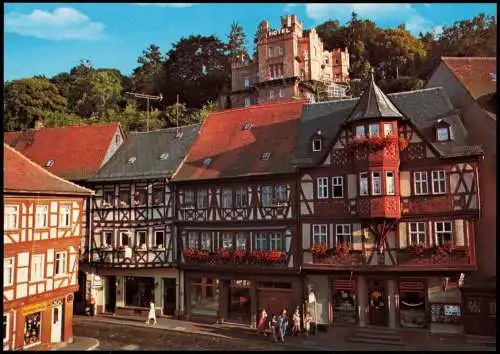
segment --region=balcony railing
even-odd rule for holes
[[[129,268],[152,267],[160,267],[170,265],[175,259],[169,250],[164,248],[132,248],[128,247],[124,248],[95,248],[90,251],[91,257],[91,263],[105,267],[122,267]]]
[[[183,249],[184,263],[186,264],[199,265],[240,267],[253,266],[278,268],[287,267],[287,257],[285,251],[251,251],[253,252],[239,251],[231,252],[227,250],[216,252],[187,248]]]

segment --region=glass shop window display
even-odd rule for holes
[[[154,288],[155,290],[154,278],[146,277],[125,277],[125,306],[149,308],[151,299],[154,299]]]
[[[41,343],[41,312],[37,312],[35,313],[29,314],[25,316],[24,340],[24,346],[30,346],[35,345]]]
[[[193,279],[191,283],[191,292],[190,296],[192,313],[196,314],[216,316],[217,314],[219,302],[219,283],[218,279],[203,278],[199,279]]]
[[[357,315],[356,298],[356,294],[355,290],[342,290],[336,289],[333,294],[334,312],[334,322],[338,324],[357,324]]]
[[[400,296],[400,323],[401,327],[410,328],[425,328],[426,326],[425,295],[423,291],[401,291]]]

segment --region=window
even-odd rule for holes
[[[121,232],[121,246],[129,246],[129,236],[127,232]]]
[[[328,244],[327,239],[327,227],[326,223],[321,225],[313,225],[313,244]]]
[[[130,198],[131,200],[130,191],[128,190],[120,190],[119,194],[120,206],[124,206],[126,207],[130,205]]]
[[[245,251],[246,249],[246,237],[244,234],[240,233],[238,233],[236,237],[236,248],[240,250]]]
[[[134,204],[137,206],[143,206],[147,205],[148,197],[148,192],[146,187],[142,187],[144,188],[136,188],[136,191],[134,197]]]
[[[285,96],[285,92],[284,88],[280,88],[279,91],[279,97],[281,98]]]
[[[496,317],[496,300],[494,299],[489,301],[489,316],[494,317]]]
[[[211,242],[211,233],[209,232],[202,232],[201,235],[201,249],[204,250],[208,251],[212,251]]]
[[[243,187],[238,187],[240,188],[236,188],[235,199],[236,208],[242,208],[247,207],[248,203],[248,192],[247,188]]]
[[[266,161],[270,159],[271,153],[269,152],[265,152],[261,155],[260,159],[264,161]]]
[[[328,198],[328,177],[319,177],[317,180],[317,198],[320,199],[324,199]]]
[[[473,314],[479,314],[481,311],[481,299],[473,298],[467,300],[467,312]]]
[[[278,49],[278,54],[279,56],[283,56],[284,54],[284,48],[281,46],[279,46]]]
[[[273,47],[269,47],[269,57],[273,57]]]
[[[4,314],[3,317],[3,343],[4,343],[8,342],[9,338],[9,322],[10,314]]]
[[[24,325],[24,347],[33,346],[37,344],[41,343],[41,335],[42,331],[41,312],[37,312],[26,315],[24,319],[25,324]]]
[[[393,127],[391,123],[384,123],[384,135],[385,137],[394,135],[393,134]]]
[[[193,206],[194,204],[194,191],[190,190],[186,190],[185,192],[184,190],[184,205],[189,206]]]
[[[197,195],[197,208],[200,209],[206,209],[208,206],[208,191],[205,189],[199,189]]]
[[[13,285],[14,275],[14,258],[8,258],[4,259],[4,274],[3,278],[4,282],[4,287],[11,286]]]
[[[312,151],[314,152],[323,150],[322,149],[322,140],[320,139],[313,139],[312,144]]]
[[[108,246],[111,246],[113,242],[112,243],[113,232],[111,232],[107,231],[109,232],[104,232],[104,234],[103,243]]]
[[[42,281],[44,278],[44,255],[42,254],[38,254],[36,255],[32,255],[31,264],[31,281]]]
[[[165,247],[164,232],[165,231],[155,231],[155,244],[157,248],[161,248]]]
[[[381,190],[381,176],[380,172],[372,172],[372,194],[375,195],[380,195],[382,191]]]
[[[120,135],[117,134],[115,137],[115,143],[118,144],[120,143]]]
[[[233,238],[232,234],[226,233],[225,232],[222,236],[222,248],[230,250],[234,249],[233,248]]]
[[[146,243],[146,232],[144,231],[138,231],[137,234],[136,238],[137,245],[145,245]]]
[[[112,191],[105,191],[104,194],[104,201],[110,205],[114,205],[114,192]]]
[[[244,80],[244,87],[246,88],[250,87],[250,79],[249,77],[245,77]]]
[[[226,189],[222,189],[222,208],[227,209],[231,209],[232,207],[232,189],[224,188]]]
[[[343,177],[341,176],[337,176],[339,177],[332,177],[332,197],[335,198],[343,198]]]
[[[140,277],[136,276],[130,277],[126,276],[125,279],[125,295],[124,293],[125,301],[125,306],[131,306],[136,307],[149,308],[150,304],[149,304],[153,294],[155,290],[155,278],[151,276],[152,277]]]
[[[153,205],[163,205],[164,203],[165,192],[163,186],[154,186],[153,189]]]
[[[217,314],[219,303],[219,290],[218,285],[219,281],[217,279],[209,278],[200,278],[192,280],[188,279],[191,283],[191,293],[189,294],[191,311],[193,314],[210,315],[217,316]]]
[[[370,124],[369,127],[369,135],[372,136],[380,136],[380,128],[378,124]]]
[[[446,193],[445,172],[446,171],[432,171],[432,190],[433,194],[444,194]]]
[[[188,235],[188,247],[198,249],[199,247],[199,240],[198,233],[196,232],[189,232]]]
[[[339,244],[352,244],[351,224],[339,224],[337,225],[336,226],[336,243]]]
[[[167,160],[169,156],[169,154],[167,153],[162,153],[160,156],[160,160]]]
[[[413,223],[409,223],[409,244],[412,245],[416,245],[420,244],[425,245],[426,234],[425,229],[425,222],[411,222]]]
[[[361,125],[360,126],[356,126],[356,137],[365,137],[365,127]]]
[[[261,189],[261,206],[264,207],[268,207],[272,205],[272,200],[273,188],[270,186],[263,186]]]
[[[48,206],[46,205],[39,205],[37,206],[36,207],[36,228],[44,228],[48,226]]]
[[[387,171],[386,174],[386,194],[389,195],[394,195],[395,193],[395,187],[394,172],[390,171]]]
[[[452,226],[451,222],[435,222],[436,239],[436,243],[437,245],[441,245],[452,242]]]
[[[56,253],[55,262],[55,274],[58,275],[65,275],[67,272],[67,253],[65,252],[58,252]]]
[[[275,197],[276,201],[280,202],[287,201],[287,187],[284,185],[279,185],[275,187]]]
[[[18,221],[19,223],[19,206],[15,205],[5,205],[4,210],[5,219],[4,220],[4,229],[7,230],[14,230],[19,228]]]
[[[274,99],[275,97],[275,92],[274,90],[270,90],[269,93],[269,99]]]
[[[427,172],[425,171],[422,171],[418,172],[414,172],[414,184],[415,194],[418,195],[423,195],[428,193],[427,178]]]
[[[271,233],[270,236],[270,249],[273,250],[282,250],[283,248],[282,241],[282,237],[280,234],[276,233]]]
[[[71,207],[68,205],[61,205],[60,208],[60,224],[59,222],[60,227],[69,227],[70,225],[70,215]]]
[[[250,97],[245,97],[244,102],[244,106],[247,107],[251,105],[251,101]]]
[[[362,172],[364,173],[360,173],[360,196],[366,196],[369,194],[368,191],[368,173],[366,172]]]
[[[442,128],[437,128],[437,140],[440,141],[448,141],[449,139],[449,128],[447,127],[440,127]]]
[[[262,233],[257,233],[255,239],[255,250],[263,251],[267,250],[267,242],[266,235]]]

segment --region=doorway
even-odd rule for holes
[[[105,311],[109,313],[115,313],[116,309],[116,276],[109,276],[104,279],[106,279],[105,288]]]
[[[373,280],[367,280],[368,297],[369,305],[369,325],[376,326],[387,326],[387,319],[388,315],[387,308],[387,303],[386,280]]]
[[[62,341],[62,334],[63,312],[63,306],[62,302],[52,306],[52,314],[51,337],[51,342],[54,343],[58,343]]]
[[[176,278],[163,278],[164,289],[163,294],[163,314],[167,316],[175,316],[176,306]]]
[[[227,322],[245,323],[246,324],[250,322],[251,318],[250,284],[250,281],[244,280],[232,280],[229,287],[228,306],[228,311]]]

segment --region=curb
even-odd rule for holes
[[[96,344],[95,344],[89,348],[84,351],[92,351],[99,347],[100,343],[98,339],[93,338],[96,342]]]

